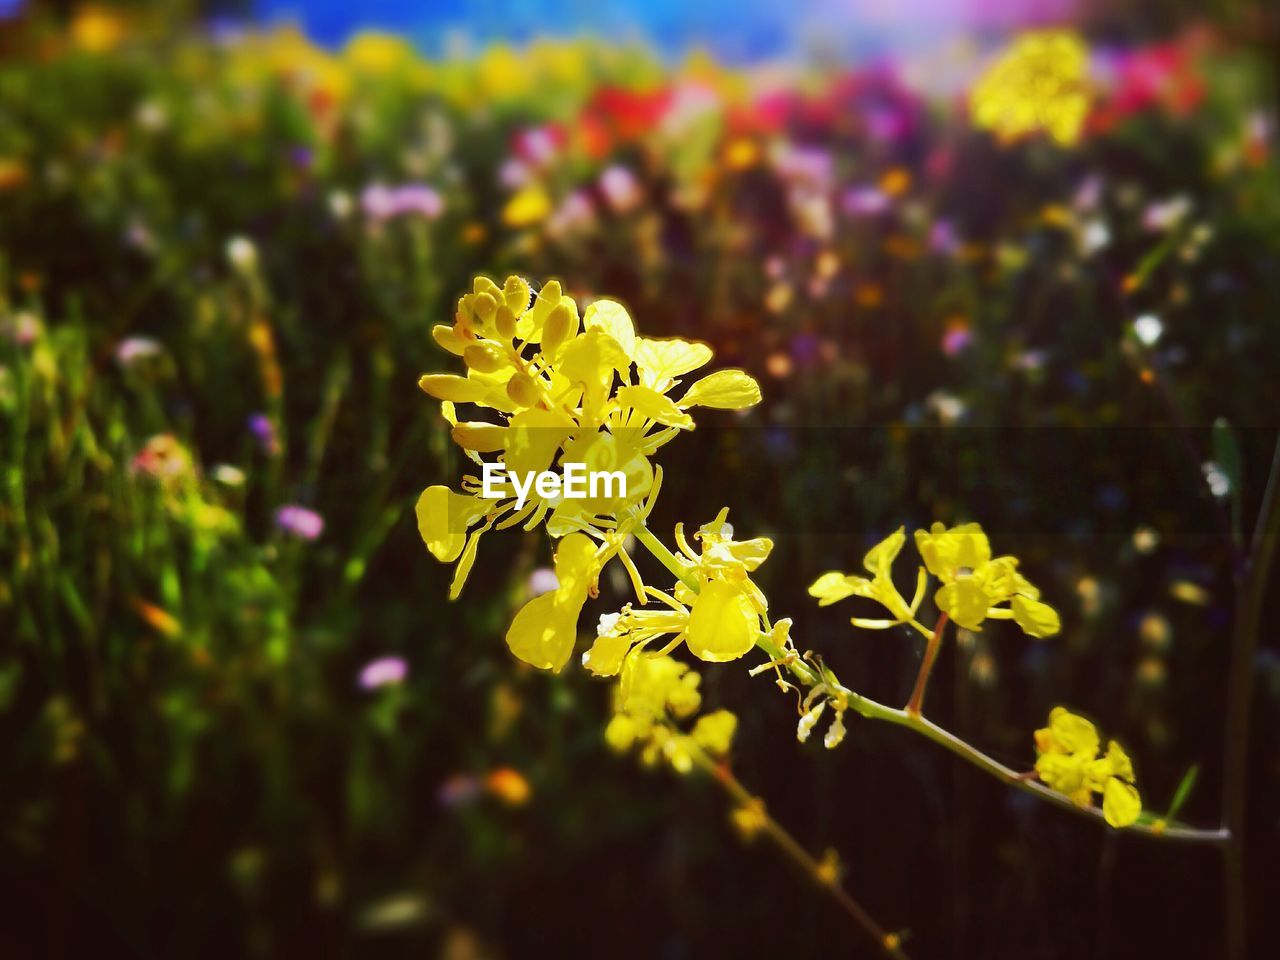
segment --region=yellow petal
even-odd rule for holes
[[[731,541],[726,546],[729,553],[748,571],[755,571],[769,556],[773,547],[773,542],[767,538],[754,538],[747,541]]]
[[[1111,767],[1113,775],[1117,776],[1131,782],[1134,778],[1134,769],[1130,759],[1119,743],[1110,740],[1106,758]]]
[[[861,578],[848,576],[838,571],[830,571],[823,574],[808,587],[809,594],[819,600],[819,606],[827,606],[853,595],[864,595],[859,588],[860,584],[869,586],[866,581]]]
[[[583,405],[590,415],[598,413],[609,395],[616,371],[625,371],[631,362],[615,339],[599,327],[594,327],[568,343],[561,349],[558,359],[558,372],[572,384],[584,390]]]
[[[650,386],[676,378],[703,366],[711,360],[713,355],[712,349],[705,344],[678,339],[661,339],[639,338],[636,342],[634,358],[641,375],[641,382]]]
[[[1038,758],[1035,765],[1036,772],[1040,780],[1053,789],[1070,796],[1077,794],[1085,783],[1085,764],[1080,756],[1061,753],[1045,753]]]
[[[1085,718],[1072,713],[1064,707],[1058,706],[1051,711],[1049,718],[1050,748],[1056,752],[1087,755],[1091,760],[1098,752],[1099,740],[1096,728],[1092,722]]]
[[[892,562],[900,552],[905,542],[905,535],[904,528],[900,527],[895,531],[871,549],[864,557],[864,568],[874,574],[887,575]]]
[[[1107,823],[1116,828],[1126,827],[1137,821],[1142,809],[1141,797],[1135,786],[1114,777],[1107,781],[1103,795],[1103,812]]]
[[[485,513],[490,505],[476,498],[457,493],[443,485],[434,485],[423,491],[417,502],[415,511],[420,535],[431,553],[436,559],[447,563],[457,559],[462,552],[466,542],[466,533],[468,526]]]
[[[630,360],[635,355],[636,339],[634,323],[623,305],[613,300],[603,299],[594,302],[587,308],[583,316],[584,329],[600,328],[616,341]]]
[[[1052,636],[1059,632],[1060,620],[1056,610],[1040,601],[1017,595],[1011,599],[1011,606],[1015,620],[1026,633],[1034,637],[1041,638]]]
[[[590,650],[583,654],[582,663],[593,675],[604,677],[616,675],[620,670],[624,660],[632,645],[632,639],[628,634],[616,635],[607,633],[597,637]]]
[[[617,391],[616,398],[622,406],[636,410],[645,418],[665,425],[688,429],[693,428],[694,424],[692,417],[680,410],[670,398],[650,388],[642,386],[624,386]]]
[[[507,645],[519,659],[537,668],[559,671],[569,659],[576,640],[578,618],[587,595],[590,579],[590,569],[596,550],[595,544],[583,534],[573,533],[562,539],[555,555],[555,571],[559,584],[556,590],[541,595],[528,602],[517,614],[506,634]]]
[[[549,468],[560,446],[575,428],[575,422],[567,415],[559,411],[530,409],[513,416],[508,427],[505,442],[505,462],[508,470],[523,478],[527,473],[544,471]]]
[[[479,540],[487,528],[487,524],[471,534],[468,538],[460,558],[450,587],[449,600],[456,600],[460,595],[471,570],[474,565],[477,554]]]
[[[738,369],[724,369],[716,372],[694,383],[679,402],[681,408],[698,405],[718,409],[743,409],[759,403],[762,397],[759,385],[751,376]]]
[[[979,583],[970,577],[944,585],[935,595],[935,601],[938,607],[960,626],[973,630],[980,630],[982,621],[986,618],[989,605],[989,598]]]
[[[739,586],[725,581],[713,580],[704,585],[692,605],[686,630],[688,649],[698,658],[711,662],[723,662],[737,659],[752,649],[760,632],[758,616],[750,600]]]
[[[948,580],[954,578],[962,568],[975,572],[990,560],[990,544],[980,525],[976,523],[962,524],[948,530],[943,524],[935,522],[929,531],[917,530],[915,534],[916,545],[929,572],[941,579]]]

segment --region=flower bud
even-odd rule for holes
[[[517,329],[517,318],[508,306],[503,305],[498,308],[495,317],[495,325],[498,335],[505,340],[510,340],[515,337]]]
[[[488,293],[483,292],[474,295],[471,304],[473,311],[482,324],[488,324],[494,317],[497,307],[497,300]]]
[[[476,343],[465,348],[463,355],[464,362],[472,369],[480,373],[493,373],[500,369],[506,361],[506,357],[497,345],[490,343]]]
[[[537,387],[532,377],[522,372],[514,375],[507,383],[507,393],[512,402],[521,407],[534,407],[540,399]]]
[[[568,306],[562,303],[554,308],[548,316],[545,322],[542,334],[542,352],[553,357],[568,337],[573,319],[572,312]]]

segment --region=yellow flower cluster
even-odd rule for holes
[[[772,549],[772,541],[762,538],[736,542],[724,508],[712,522],[701,527],[694,537],[701,545],[700,552],[695,552],[684,536],[683,527],[677,523],[674,537],[685,558],[687,576],[700,587],[696,592],[684,581],[677,582],[672,595],[647,586],[644,594],[662,604],[664,608],[636,610],[630,603],[618,614],[602,616],[594,646],[583,656],[583,664],[596,675],[612,676],[634,657],[647,655],[644,647],[657,638],[670,638],[660,653],[665,654],[683,642],[694,656],[711,663],[735,660],[751,650],[762,631],[761,616],[767,612],[767,599],[748,575],[762,564]]]
[[[595,300],[580,317],[577,303],[553,280],[534,293],[526,281],[513,275],[501,286],[482,276],[458,302],[454,324],[434,327],[434,340],[465,363],[467,375],[434,374],[421,377],[420,388],[440,401],[454,441],[480,469],[498,462],[508,471],[498,499],[486,498],[480,477],[464,476],[461,492],[439,485],[425,489],[417,504],[418,528],[430,552],[442,562],[458,561],[450,598],[457,598],[475,559],[479,540],[488,529],[543,526],[559,543],[554,559],[558,588],[531,601],[517,614],[506,639],[515,656],[539,668],[560,670],[573,652],[579,613],[588,596],[594,596],[604,564],[617,555],[626,569],[640,606],[656,598],[669,607],[668,619],[682,611],[687,623],[675,631],[703,659],[724,660],[745,654],[747,627],[734,622],[721,636],[718,631],[736,614],[757,627],[764,598],[745,575],[767,556],[768,541],[732,542],[722,530],[703,532],[703,556],[690,555],[690,569],[706,589],[706,601],[676,589],[677,598],[646,587],[625,548],[628,538],[642,529],[661,487],[662,471],[651,462],[656,451],[682,431],[694,428],[691,408],[743,409],[760,401],[759,384],[742,370],[721,370],[693,382],[678,399],[671,396],[683,377],[711,361],[712,349],[698,342],[639,337],[624,306],[611,300]],[[584,472],[624,475],[626,492],[572,498],[529,490],[522,502],[509,478],[564,469],[574,463]],[[647,637],[629,630],[630,642],[590,657],[593,671],[616,674],[630,645]],[[489,411],[488,421],[459,420],[456,406],[466,404]]]
[[[926,592],[930,573],[942,584],[933,597],[938,608],[961,627],[979,631],[985,619],[1013,619],[1025,633],[1038,638],[1053,636],[1060,628],[1059,616],[1054,609],[1039,600],[1039,590],[1018,571],[1018,560],[1013,556],[992,557],[989,540],[979,524],[969,523],[950,528],[936,522],[928,531],[916,530],[915,545],[923,563],[917,570],[915,592],[909,603],[892,583],[891,566],[907,541],[902,527],[869,551],[863,561],[870,578],[833,571],[822,574],[808,589],[823,607],[853,595],[878,601],[891,615],[886,619],[852,618],[853,625],[869,629],[884,629],[907,623],[927,633],[915,618]]]
[[[1100,738],[1093,723],[1058,705],[1050,712],[1048,726],[1035,731],[1035,743],[1038,756],[1035,767],[1038,778],[1051,788],[1066,795],[1080,807],[1090,807],[1095,793],[1102,795],[1102,810],[1107,823],[1114,827],[1126,827],[1137,821],[1142,809],[1141,797],[1134,783],[1134,770],[1129,757],[1117,742],[1109,740],[1105,754],[1100,754]]]
[[[619,753],[639,747],[643,762],[650,765],[665,759],[677,772],[686,773],[692,769],[694,756],[700,752],[718,758],[728,754],[737,726],[737,717],[726,709],[700,716],[688,733],[681,732],[675,722],[693,717],[700,705],[699,676],[686,665],[667,656],[637,656],[628,658],[615,691],[615,712],[605,731],[606,742]]]
[[[1089,109],[1089,98],[1087,86],[1088,48],[1080,35],[1068,30],[1031,31],[1019,36],[985,72],[971,92],[971,110],[975,126],[991,131],[1004,143],[1044,131],[1059,144],[1072,145],[1078,141]]]

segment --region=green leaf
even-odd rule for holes
[[[1171,821],[1175,819],[1178,813],[1189,797],[1198,778],[1199,766],[1194,764],[1185,773],[1176,789],[1165,819]]]

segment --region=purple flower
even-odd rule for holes
[[[400,188],[397,194],[397,211],[402,214],[416,214],[426,219],[435,219],[443,213],[444,205],[439,193],[430,187],[423,185],[407,185]]]
[[[280,449],[279,442],[274,425],[269,417],[262,413],[255,413],[248,418],[247,425],[250,432],[254,436],[263,452],[268,455],[273,456],[279,453]]]
[[[324,530],[324,520],[318,513],[295,503],[280,507],[275,513],[276,526],[289,535],[309,541],[317,539]]]
[[[932,224],[929,233],[928,242],[931,250],[942,255],[951,255],[959,248],[959,239],[956,233],[954,226],[950,220],[940,219]]]
[[[815,364],[819,357],[820,349],[819,339],[815,333],[809,332],[802,332],[797,334],[791,339],[790,350],[792,356],[796,363],[802,366]]]
[[[953,324],[948,326],[942,338],[942,351],[948,356],[954,356],[968,348],[973,343],[973,334],[968,324]]]
[[[781,178],[795,185],[818,191],[825,191],[829,189],[834,178],[835,169],[833,156],[830,152],[818,148],[793,146],[784,150],[775,161],[775,170]]]
[[[358,680],[359,686],[367,691],[386,686],[402,683],[407,676],[408,668],[407,662],[403,658],[395,656],[385,656],[370,661],[361,669]]]
[[[404,215],[416,215],[428,220],[437,219],[444,211],[444,202],[438,192],[431,187],[421,184],[409,184],[393,187],[380,184],[371,184],[361,194],[361,206],[366,216],[373,220],[382,222]]]
[[[845,193],[842,199],[842,208],[848,214],[871,216],[883,213],[890,208],[890,198],[882,191],[874,187],[860,187],[851,189]]]

